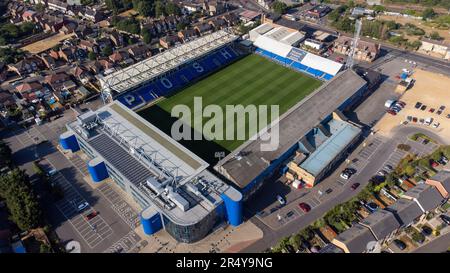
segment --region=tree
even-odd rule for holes
[[[180,31],[186,29],[187,26],[186,23],[182,22],[180,22],[176,25],[177,31]]]
[[[425,20],[430,19],[436,16],[436,15],[435,11],[431,8],[426,8],[422,13],[422,19]]]
[[[168,2],[167,4],[166,2],[165,12],[169,15],[180,15],[181,13],[181,8],[180,10],[179,6],[172,2]]]
[[[164,3],[161,1],[156,1],[155,4],[155,8],[154,6],[155,12],[155,16],[158,17],[165,15],[165,10]]]
[[[38,227],[41,222],[41,217],[42,213],[39,204],[36,199],[30,188],[29,178],[23,170],[15,169],[10,172],[0,177],[0,195],[5,201],[11,216],[10,218],[20,229],[25,231],[34,228]]]
[[[44,12],[45,10],[45,5],[41,3],[39,3],[35,5],[35,10],[39,12]]]
[[[88,56],[89,60],[93,61],[97,59],[97,54],[95,52],[91,51],[88,53]]]
[[[275,1],[272,5],[272,7],[271,7],[273,11],[279,14],[284,14],[286,12],[287,8],[287,4],[283,2],[277,1]]]
[[[141,32],[141,36],[143,37],[143,41],[147,44],[150,44],[152,40],[152,37],[150,31],[147,29],[142,29]]]
[[[441,40],[443,39],[439,34],[437,31],[435,31],[430,34],[430,38],[434,40]]]
[[[11,165],[12,157],[12,152],[10,147],[2,140],[0,140],[0,167],[2,167],[2,165]]]
[[[378,13],[383,12],[387,9],[383,6],[379,5],[375,5],[373,8],[374,11]]]
[[[153,15],[154,12],[153,5],[151,2],[147,1],[141,1],[137,6],[136,10],[138,11],[140,15],[147,17]]]
[[[102,52],[103,56],[110,56],[113,52],[112,48],[110,47],[112,46],[107,46],[103,48]]]

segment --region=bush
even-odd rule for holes
[[[411,146],[406,144],[400,144],[396,147],[400,150],[402,150],[408,152],[411,148]]]

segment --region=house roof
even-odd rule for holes
[[[437,174],[430,178],[430,180],[436,181],[440,182],[440,183],[444,189],[448,192],[450,192],[450,171],[448,170],[442,170],[437,173]]]
[[[69,78],[69,76],[67,74],[63,73],[56,73],[49,75],[45,77],[45,82],[49,84],[50,84],[61,81],[70,79]]]
[[[42,88],[42,85],[40,83],[36,82],[27,82],[29,83],[24,83],[20,85],[16,86],[16,90],[21,93],[25,92],[29,92],[33,90],[38,90]]]
[[[386,210],[391,211],[396,217],[402,226],[404,226],[408,225],[413,222],[413,220],[422,215],[423,213],[418,204],[414,201],[402,198],[400,198],[393,204],[387,207]]]
[[[78,77],[81,76],[84,72],[85,74],[85,70],[82,68],[78,66],[77,66],[71,70],[72,75],[76,76],[74,77]]]
[[[377,239],[380,240],[384,238],[392,232],[400,227],[400,224],[392,212],[385,210],[378,210],[367,217],[360,222],[360,224],[369,228]]]
[[[350,253],[361,253],[367,250],[367,244],[372,241],[376,241],[376,238],[374,237],[369,229],[359,224],[355,224],[350,228],[346,230],[337,236],[334,240],[338,241],[344,244],[348,249]]]
[[[407,198],[416,199],[419,203],[423,210],[428,211],[436,208],[443,200],[443,198],[437,189],[433,186],[426,184],[419,184],[407,191],[402,197]]]

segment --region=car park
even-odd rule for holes
[[[299,203],[299,205],[300,209],[301,209],[306,213],[310,211],[311,209],[311,207],[307,204],[303,202],[301,203]]]
[[[285,205],[286,203],[285,199],[281,196],[280,195],[276,195],[278,196],[276,197],[278,201],[280,204],[281,205]]]
[[[415,105],[415,108],[418,109],[422,106],[422,103],[421,102],[417,102]]]
[[[396,239],[392,242],[394,242],[395,246],[399,248],[401,250],[405,250],[407,246],[406,245],[402,240]]]
[[[352,184],[351,188],[352,190],[356,190],[360,185],[360,183],[355,183],[353,184]]]

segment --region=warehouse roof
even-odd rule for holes
[[[311,174],[316,176],[322,172],[330,163],[332,161],[361,133],[361,129],[347,122],[332,119],[328,124],[329,124],[332,135],[313,152],[300,166],[302,168]]]
[[[266,143],[259,138],[256,140],[250,140],[246,142],[219,162],[215,167],[228,178],[242,188],[246,186],[268,167],[271,161],[275,160],[286,152],[307,133],[327,117],[358,91],[366,85],[366,81],[359,76],[352,70],[346,70],[335,77],[298,103],[280,117],[279,128],[279,146],[273,151],[261,151],[261,144]]]

